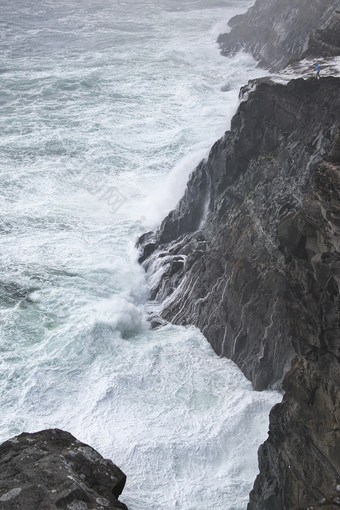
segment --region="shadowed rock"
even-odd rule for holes
[[[307,56],[315,58],[332,56],[340,53],[339,15],[336,11],[340,8],[340,0],[256,0],[255,4],[245,14],[236,16],[229,21],[231,32],[220,35],[218,39],[223,55],[229,55],[241,50],[249,52],[259,61],[259,65],[274,71],[281,70],[289,64]]]
[[[140,240],[141,259],[152,284],[152,296],[164,319],[180,324],[194,324],[201,329],[217,353],[234,360],[258,390],[282,385],[285,392],[282,404],[275,406],[271,414],[269,438],[259,451],[260,474],[252,491],[248,510],[285,510],[319,503],[340,484],[340,387],[339,294],[340,272],[339,240],[340,236],[340,169],[338,161],[340,110],[340,78],[293,80],[285,86],[265,80],[251,82],[240,91],[242,101],[232,121],[230,131],[212,147],[207,161],[201,163],[190,177],[185,195],[174,210],[164,220],[157,231]],[[196,212],[193,219],[191,205],[192,201]],[[144,242],[148,252],[143,251]]]
[[[314,31],[311,35],[308,42],[308,48],[302,56],[302,57],[322,58],[340,55],[340,9],[337,9],[332,15],[323,28]]]
[[[315,250],[326,250],[323,246],[313,248],[313,226],[300,226],[298,219],[291,223],[291,218],[301,206],[312,181],[313,171],[331,149],[340,111],[340,79],[326,78],[322,80],[293,80],[286,86],[274,84],[269,80],[251,83],[242,90],[243,100],[231,124],[231,130],[213,146],[207,161],[200,164],[190,177],[187,189],[176,209],[165,218],[157,232],[140,238],[141,258],[149,275],[157,272],[159,279],[153,279],[152,298],[163,303],[162,317],[178,324],[194,324],[201,329],[217,353],[233,359],[258,389],[279,385],[290,364],[299,343],[291,336],[299,329],[293,327],[291,304],[293,291],[288,285],[287,268],[282,246],[286,243],[294,256],[302,257],[305,252],[313,254]],[[311,310],[310,316],[303,315],[304,324],[308,324],[308,341],[312,349],[319,332],[318,319]]]
[[[125,485],[126,477],[122,471],[109,460],[105,459],[91,447],[80,442],[67,432],[56,429],[51,429],[30,434],[24,433],[9,440],[0,445],[0,510],[55,510],[59,509],[72,510],[127,510],[127,506],[117,500]]]

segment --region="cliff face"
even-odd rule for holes
[[[331,149],[333,137],[339,121],[340,93],[339,79],[329,78],[322,80],[295,80],[285,86],[266,81],[251,83],[241,91],[247,100],[242,102],[232,122],[230,131],[214,145],[206,162],[202,162],[190,178],[186,192],[175,211],[172,211],[155,234],[148,234],[140,240],[144,250],[141,259],[150,275],[160,275],[159,279],[152,276],[152,297],[163,304],[162,317],[176,323],[198,325],[218,353],[234,360],[251,380],[257,390],[273,386],[281,380],[300,344],[296,337],[301,328],[300,319],[308,329],[306,350],[312,350],[317,342],[319,318],[312,320],[310,311],[303,316],[291,310],[293,290],[288,286],[285,249],[289,249],[296,258],[306,252],[310,258],[326,248],[311,240],[318,235],[307,224],[303,235],[294,231],[295,237],[291,239],[290,229],[303,228],[301,219],[294,220],[300,227],[289,227],[291,219],[301,208],[313,180],[313,171]]]
[[[91,447],[78,441],[69,433],[56,429],[50,429],[31,434],[24,433],[9,440],[0,445],[0,509],[5,510],[56,510],[60,509],[71,510],[127,510],[127,506],[117,500],[124,487],[126,478],[122,471],[109,460],[104,459]]]
[[[323,57],[336,56],[340,54],[340,9],[336,9],[333,13],[323,28],[314,31],[311,35],[308,41],[308,48],[302,56],[316,58]]]
[[[145,234],[140,240],[141,258],[148,275],[155,307],[164,319],[181,324],[194,324],[201,329],[217,353],[233,359],[258,389],[281,386],[283,377],[291,367],[283,382],[284,400],[271,413],[269,438],[259,452],[260,474],[252,491],[248,510],[280,510],[317,502],[332,492],[340,482],[340,436],[339,387],[340,383],[339,300],[340,169],[339,164],[340,78],[325,78],[320,80],[293,80],[285,86],[266,80],[251,82],[242,91],[242,100],[228,133],[212,147],[208,160],[200,164],[191,176],[184,197],[155,233]]]
[[[339,245],[340,223],[340,153],[317,166],[313,174],[313,181],[300,209],[284,219],[279,226],[278,233],[287,265],[288,309],[292,318],[299,314],[298,320],[292,320],[292,335],[298,355],[284,381],[283,388],[285,392],[282,404],[275,406],[271,412],[269,438],[259,450],[259,460],[260,472],[250,496],[249,510],[269,510],[285,508],[290,509],[296,505],[313,504],[325,498],[330,491],[335,492],[340,479],[340,368],[339,313],[340,309],[339,288],[340,268]],[[301,243],[298,253],[293,254],[292,241]],[[330,501],[340,505],[339,494]],[[314,334],[310,335],[311,329],[315,326]]]
[[[338,55],[340,50],[339,15],[335,10],[340,9],[339,0],[279,0],[256,0],[255,5],[243,15],[236,16],[229,21],[231,32],[220,35],[218,40],[223,54],[228,55],[242,49],[253,54],[261,66],[276,71],[282,69],[292,62],[306,56],[314,58]]]

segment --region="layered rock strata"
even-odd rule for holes
[[[328,499],[327,494],[331,491],[336,494],[336,488],[340,489],[340,364],[339,317],[340,309],[339,287],[340,271],[339,243],[340,229],[340,153],[335,160],[331,157],[320,164],[314,172],[312,186],[304,201],[302,208],[284,219],[279,226],[278,234],[287,265],[287,282],[290,289],[289,306],[292,319],[297,312],[300,316],[300,321],[292,320],[292,337],[296,343],[298,355],[284,380],[283,388],[285,392],[282,403],[271,410],[269,438],[259,450],[259,460],[260,472],[250,496],[249,510],[261,510],[290,509],[296,505],[313,504],[327,499],[332,505],[340,504],[340,493]],[[303,240],[303,251],[294,255],[292,247],[298,239]],[[308,341],[312,338],[309,331],[313,321],[317,327],[313,345]]]
[[[229,21],[230,32],[219,36],[218,40],[223,54],[227,55],[242,50],[249,52],[258,60],[260,66],[275,71],[281,70],[289,64],[307,56],[315,58],[339,55],[340,47],[339,19],[340,15],[340,1],[336,0],[256,0],[255,5],[244,14],[236,16]]]
[[[340,430],[339,399],[340,375],[339,308],[340,248],[339,161],[340,78],[325,78],[320,80],[293,80],[285,86],[264,80],[250,82],[241,92],[241,103],[231,123],[231,130],[212,147],[208,159],[200,164],[190,177],[184,197],[156,231],[143,235],[139,242],[140,260],[146,269],[152,292],[156,323],[167,320],[180,324],[194,324],[201,329],[217,353],[233,359],[258,389],[281,386],[283,378],[284,400],[271,413],[269,438],[261,448],[259,456],[260,473],[252,492],[248,510],[283,510],[319,502],[335,490],[340,481]]]
[[[55,510],[59,509],[72,510],[127,510],[126,506],[122,503],[118,499],[125,485],[126,477],[122,471],[109,460],[105,459],[91,447],[80,442],[69,433],[56,429],[50,429],[31,434],[24,433],[9,440],[0,445],[0,509],[5,510]]]
[[[338,9],[334,11],[330,18],[323,28],[315,30],[311,35],[308,41],[308,48],[302,56],[303,58],[310,57],[315,59],[336,56],[340,55],[340,4]]]
[[[313,171],[331,149],[334,136],[339,122],[340,80],[333,78],[321,80],[293,80],[286,87],[269,81],[251,82],[241,92],[243,99],[231,124],[231,130],[211,148],[208,160],[201,163],[191,176],[184,196],[175,210],[168,215],[157,232],[147,234],[139,240],[142,251],[140,259],[148,273],[154,301],[162,304],[162,318],[177,323],[198,325],[217,352],[234,360],[258,389],[276,386],[289,367],[299,342],[292,338],[300,328],[300,318],[304,324],[311,320],[307,313],[302,319],[296,312],[292,320],[290,288],[287,279],[287,265],[282,247],[285,240],[285,224],[290,216],[300,209],[313,178]],[[308,341],[312,350],[318,332],[318,318],[309,325]],[[303,241],[295,237],[290,248],[296,254],[303,251]]]

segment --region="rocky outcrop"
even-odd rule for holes
[[[213,146],[207,160],[202,162],[191,175],[185,195],[156,232],[145,234],[140,240],[141,260],[147,272],[157,321],[167,320],[180,324],[194,324],[201,329],[217,353],[233,359],[258,389],[281,386],[283,378],[284,400],[271,413],[269,438],[261,448],[259,455],[260,473],[252,492],[248,510],[282,510],[317,503],[335,491],[340,481],[340,418],[339,414],[340,374],[339,309],[340,250],[339,161],[340,78],[293,80],[286,85],[275,84],[268,79],[250,82],[241,92],[241,103],[231,123],[231,130]]]
[[[290,290],[287,278],[287,265],[282,246],[291,235],[288,219],[300,209],[307,191],[311,184],[313,171],[330,150],[339,120],[340,96],[340,79],[328,78],[320,82],[316,80],[293,80],[286,86],[275,84],[268,80],[250,83],[242,92],[244,99],[232,121],[232,129],[213,146],[207,161],[201,163],[191,177],[185,194],[175,210],[170,213],[156,233],[150,233],[140,238],[141,260],[148,272],[154,301],[162,304],[162,318],[180,324],[194,324],[199,327],[217,352],[234,360],[258,389],[277,386],[289,367],[299,342],[292,338],[300,328],[292,319]],[[312,251],[312,240],[306,235],[300,238],[296,235],[291,241],[290,248],[296,256],[305,249],[303,245],[304,239]],[[303,320],[308,323],[310,350],[318,337],[318,319],[310,323],[310,317],[305,314]]]
[[[289,64],[306,56],[314,58],[331,56],[340,54],[339,27],[339,14],[335,11],[340,8],[340,0],[284,0],[256,0],[255,5],[248,10],[245,14],[236,16],[229,21],[231,29],[229,33],[220,35],[218,39],[223,54],[228,55],[243,50],[251,53],[259,62],[260,66],[275,71],[281,70]]]
[[[126,477],[122,471],[109,460],[105,459],[91,447],[78,441],[69,433],[56,429],[51,429],[31,434],[24,433],[11,439],[0,445],[0,509],[5,510],[56,510],[60,509],[71,510],[115,510],[128,509],[118,499],[125,485]]]
[[[340,8],[334,11],[334,12],[326,24],[322,29],[315,30],[311,35],[308,41],[308,48],[302,56],[303,58],[308,57],[315,59],[336,56],[340,54]]]

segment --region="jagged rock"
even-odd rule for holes
[[[105,459],[91,447],[80,442],[69,433],[56,429],[52,429],[30,434],[24,433],[9,440],[0,445],[0,510],[55,510],[59,509],[72,510],[115,510],[128,509],[118,499],[125,485],[126,477],[122,471],[109,460]]]
[[[259,62],[260,66],[276,71],[282,69],[292,62],[306,56],[323,57],[336,55],[340,54],[339,15],[335,12],[340,6],[339,0],[324,0],[320,1],[302,0],[256,0],[255,5],[248,10],[244,15],[239,15],[228,21],[231,28],[230,32],[219,36],[218,41],[221,47],[222,54],[227,55],[243,50],[251,53]]]
[[[324,248],[313,247],[314,238],[313,227],[306,222],[302,225],[298,215],[291,218],[299,209],[312,178],[312,171],[331,148],[333,135],[339,122],[340,100],[340,79],[326,78],[322,80],[294,80],[285,86],[266,81],[254,83],[241,93],[249,99],[242,102],[231,124],[232,130],[213,146],[207,161],[200,164],[190,178],[186,192],[176,209],[169,214],[152,238],[152,253],[146,241],[147,254],[142,249],[141,258],[148,273],[161,275],[152,288],[152,298],[159,302],[165,302],[162,314],[163,318],[179,324],[194,324],[199,327],[217,352],[234,360],[258,389],[278,385],[289,368],[295,351],[291,313],[283,246],[297,255],[301,252]],[[310,332],[309,342],[313,345],[318,334],[318,322],[305,318]],[[183,261],[176,272],[171,271],[171,262],[180,256]],[[140,238],[141,248],[146,238]],[[195,209],[195,222],[192,214]]]
[[[311,57],[314,59],[335,56],[339,55],[340,51],[340,10],[336,10],[322,29],[315,30],[311,35],[308,42],[308,48],[302,56],[303,58],[307,57]]]
[[[322,498],[322,500],[316,504],[305,506],[295,507],[289,510],[339,510],[340,506],[340,486],[338,486],[336,491],[335,489],[332,494],[328,495],[326,498]]]
[[[329,158],[333,163],[340,163],[340,129],[334,138],[333,148]]]
[[[217,353],[233,359],[257,388],[280,387],[284,376],[284,400],[271,413],[269,438],[259,451],[260,474],[252,491],[248,510],[283,510],[320,503],[340,482],[340,364],[339,318],[340,246],[340,168],[337,162],[340,115],[340,79],[330,77],[321,79],[293,80],[285,86],[266,80],[252,81],[241,92],[242,101],[232,121],[230,131],[212,147],[207,161],[201,163],[190,177],[184,197],[152,236],[152,250],[145,256],[142,238],[139,244],[144,267],[153,286],[152,296],[158,308],[162,302],[162,318],[179,324],[194,324],[201,329]],[[174,257],[182,257],[184,264],[174,272],[170,269]]]
[[[340,234],[340,166],[325,161],[314,171],[312,184],[301,208],[287,219],[282,245],[287,264],[288,312],[292,318],[292,334],[295,350],[298,355],[284,381],[283,387],[285,394],[282,403],[271,411],[269,438],[259,451],[260,472],[250,496],[249,510],[268,510],[285,508],[289,509],[296,505],[312,505],[324,499],[331,489],[335,490],[340,481],[340,359],[339,323],[340,299],[339,292],[340,270],[339,238]],[[330,508],[337,502],[333,499],[319,508]],[[292,234],[287,236],[290,227]],[[310,334],[313,327],[315,334]]]

